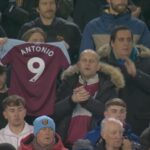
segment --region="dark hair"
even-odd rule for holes
[[[105,104],[105,110],[106,110],[111,106],[115,106],[113,105],[117,106],[120,106],[126,108],[127,108],[126,104],[122,99],[118,98],[114,98],[110,100],[108,100]]]
[[[0,150],[15,150],[15,147],[12,145],[8,143],[3,143],[1,144],[0,145]]]
[[[23,105],[25,108],[25,99],[23,97],[16,95],[13,95],[9,96],[2,101],[3,112],[5,110],[7,106],[18,106]]]
[[[1,74],[6,73],[7,70],[6,67],[2,66],[1,64],[0,67],[0,75],[3,75]]]
[[[35,7],[38,8],[39,6],[40,0],[35,0]],[[56,4],[58,0],[55,0]]]
[[[116,38],[116,36],[119,31],[126,30],[130,31],[132,39],[133,41],[133,33],[132,32],[128,27],[124,26],[117,26],[117,28],[116,26],[112,32],[111,31],[110,40],[110,45],[112,41],[113,42],[114,42]]]
[[[46,33],[43,31],[44,30],[38,27],[33,27],[35,28],[32,28],[28,30],[22,35],[21,39],[25,41],[28,41],[29,39],[32,35],[32,34],[36,33],[40,33],[44,38],[45,42],[47,38],[47,37]]]

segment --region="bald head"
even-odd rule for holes
[[[97,71],[99,71],[100,68],[99,63],[99,57],[97,53],[93,50],[89,49],[85,50],[80,54],[79,62],[78,60],[78,65],[80,72],[80,73],[84,79],[88,79],[94,77],[96,75]]]
[[[99,56],[94,50],[90,49],[87,49],[83,51],[80,55],[79,59],[80,61],[81,57],[88,55],[89,55],[94,58],[95,58],[95,60],[99,62],[100,58]]]

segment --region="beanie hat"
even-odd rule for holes
[[[0,150],[16,150],[14,146],[8,143],[4,143],[0,144]]]
[[[49,128],[53,130],[54,132],[55,130],[55,124],[53,119],[47,116],[43,115],[44,116],[41,116],[35,119],[33,123],[34,129],[34,135],[36,135],[41,129],[45,128]]]

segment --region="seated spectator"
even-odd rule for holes
[[[18,149],[21,150],[54,150],[67,150],[63,145],[63,144],[60,137],[55,131],[55,125],[54,120],[47,116],[41,116],[37,118],[36,118],[33,123],[34,129],[34,134],[31,134],[23,139],[22,139],[20,148]]]
[[[32,28],[28,30],[22,35],[21,40],[29,42],[46,42],[47,38],[47,36],[45,32],[40,28],[38,27],[34,27],[36,28]]]
[[[29,30],[23,35],[23,39],[30,42],[26,42],[18,40],[12,40],[8,39],[6,43],[3,46],[1,50],[1,61],[4,65],[8,64],[8,65],[12,66],[12,73],[10,86],[9,90],[9,94],[17,94],[23,96],[30,105],[27,105],[27,120],[31,125],[35,118],[43,114],[48,116],[53,115],[56,96],[56,82],[58,78],[59,73],[64,69],[65,69],[69,66],[70,60],[66,47],[64,42],[42,43],[45,41],[46,37],[45,33],[42,29],[38,28],[34,28]],[[41,88],[46,85],[47,85],[47,88]]]
[[[142,133],[140,137],[141,145],[141,149],[144,150],[150,150],[150,127],[149,127],[145,129]]]
[[[133,40],[133,34],[129,28],[125,26],[120,26],[116,28],[115,28],[111,34],[109,45],[101,47],[98,51],[102,61],[109,64],[119,68],[121,71],[124,77],[125,81],[125,87],[120,90],[119,93],[119,97],[125,101],[127,105],[128,110],[127,117],[127,121],[133,128],[133,132],[137,134],[138,135],[140,135],[143,130],[147,127],[150,121],[150,108],[149,110],[150,102],[150,50],[147,48],[143,46],[135,46]]]
[[[5,67],[0,65],[0,129],[4,127],[5,127],[6,123],[7,124],[6,120],[3,115],[2,108],[2,103],[3,99],[7,97],[8,95],[8,89],[6,83],[6,75],[7,77],[6,72],[6,68]]]
[[[15,147],[10,144],[8,143],[3,143],[1,144],[0,145],[0,150],[17,150],[14,148]]]
[[[126,119],[127,107],[124,101],[118,98],[113,98],[115,99],[112,99],[106,102],[105,106],[104,117],[107,118],[112,117],[121,121],[123,125],[124,129],[124,131],[123,136],[127,139],[133,144],[138,145],[136,146],[140,146],[139,141],[139,137],[135,135],[132,131],[130,127],[130,125],[125,122]],[[97,142],[101,139],[100,134],[99,134],[101,130],[99,123],[98,126],[93,130],[88,133],[85,138],[86,139],[90,140],[93,145],[95,146]]]
[[[2,104],[3,108],[3,114],[5,118],[6,120],[7,118],[8,123],[6,127],[0,130],[0,143],[9,143],[13,145],[16,149],[20,146],[20,142],[22,138],[23,138],[29,134],[33,132],[33,127],[27,124],[24,120],[24,118],[26,114],[25,102],[24,98],[21,97],[17,95],[11,95],[13,96],[9,96],[3,100]]]
[[[118,70],[113,67],[106,64],[99,63],[99,58],[96,52],[92,50],[84,50],[80,55],[78,63],[74,66],[69,67],[63,74],[63,79],[62,83],[58,89],[56,106],[54,114],[55,118],[57,122],[57,130],[63,139],[65,143],[70,148],[74,142],[78,139],[83,138],[88,131],[95,126],[95,124],[97,117],[103,117],[104,105],[106,101],[112,98],[117,97],[117,89],[118,89],[124,86],[124,81],[121,74],[119,70]]]
[[[130,0],[124,0],[120,1],[114,0],[107,0],[108,4],[109,2],[109,7],[104,10],[102,14],[98,17],[90,21],[86,26],[83,33],[83,37],[81,43],[80,50],[82,51],[85,49],[92,49],[97,51],[99,48],[105,44],[109,43],[110,34],[116,27],[121,25],[126,26],[132,31],[133,35],[133,42],[137,44],[141,44],[145,46],[150,48],[150,33],[147,26],[144,22],[137,18],[132,16],[131,12],[128,7],[128,1]]]
[[[31,21],[24,24],[21,28],[19,34],[19,38],[29,29],[33,28],[34,27],[39,27],[43,29],[47,34],[47,42],[52,42],[65,41],[69,47],[68,52],[71,59],[72,63],[75,63],[76,62],[78,57],[80,44],[81,38],[81,34],[78,26],[73,23],[70,23],[70,22],[58,17],[56,17],[56,0],[36,0],[36,9],[39,14],[39,17]],[[48,7],[45,7],[46,6]]]
[[[113,118],[104,118],[106,119],[102,120],[101,125],[101,131],[100,133],[102,138],[96,146],[95,150],[133,150],[132,148],[132,144],[127,142],[127,140],[123,138],[123,125],[120,121]]]

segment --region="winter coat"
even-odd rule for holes
[[[84,30],[82,39],[81,44],[80,51],[82,51],[86,49],[93,49],[97,51],[102,45],[109,43],[110,35],[114,28],[121,25],[126,26],[133,32],[134,36],[134,40],[136,44],[142,44],[148,47],[150,47],[150,33],[148,29],[148,28],[144,22],[137,18],[133,17],[132,16],[130,12],[130,11],[120,14],[116,15],[105,12],[109,10],[105,10],[100,16],[90,21],[86,26]]]
[[[122,75],[119,70],[114,67],[111,66],[106,64],[100,63],[100,71],[99,69],[98,74],[100,81],[100,88],[97,92],[97,94],[94,98],[90,97],[86,102],[81,103],[82,107],[86,109],[92,113],[92,125],[91,123],[92,128],[96,126],[97,122],[96,123],[98,117],[98,119],[103,117],[104,107],[105,102],[110,99],[118,96],[117,93],[118,89],[123,87],[124,85],[124,80]],[[73,91],[77,84],[79,79],[79,71],[77,65],[69,67],[66,71],[65,70],[62,77],[63,79],[62,83],[58,89],[57,94],[57,99],[54,117],[57,125],[57,131],[61,136],[64,141],[67,137],[67,133],[68,129],[71,119],[73,111],[77,104],[72,101],[71,98]]]
[[[22,139],[19,150],[33,150],[37,150],[35,149],[34,148],[32,144],[34,137],[33,133],[32,135],[31,133],[30,135],[26,137],[23,139]],[[60,137],[57,133],[56,135],[56,138],[58,142],[55,144],[52,150],[68,150],[68,149],[64,147]]]
[[[148,126],[150,119],[150,108],[149,110],[150,104],[150,50],[147,48],[143,46],[138,46],[136,47],[137,51],[137,55],[135,60],[133,60],[136,67],[137,72],[135,77],[131,77],[127,72],[126,68],[122,65],[117,64],[117,60],[114,57],[113,53],[108,45],[105,45],[98,50],[99,56],[100,56],[102,61],[112,65],[121,69],[125,79],[125,87],[119,91],[119,97],[125,101],[127,105],[127,111],[128,109],[127,118],[127,122],[132,126],[133,130],[134,133],[139,134]]]
[[[92,144],[93,145],[95,146],[98,141],[99,141],[101,137],[100,135],[101,129],[99,124],[96,128],[89,132],[88,133],[85,137],[85,139],[88,139]],[[139,144],[140,143],[139,138],[139,137],[132,132],[131,127],[127,124],[125,124],[124,127],[124,132],[123,136],[136,144]]]

